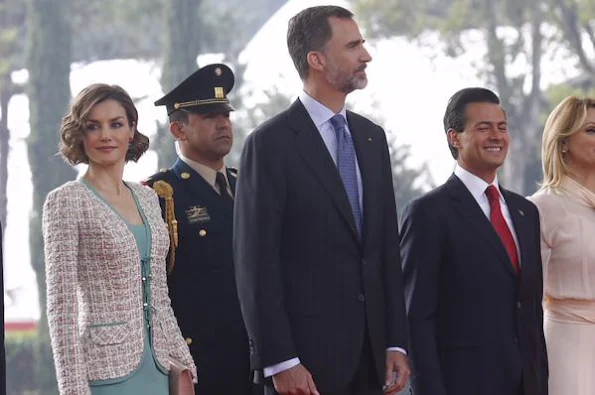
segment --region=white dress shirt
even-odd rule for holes
[[[335,130],[330,121],[332,117],[336,115],[334,112],[313,98],[303,90],[299,96],[299,99],[305,108],[320,134],[336,166],[337,163],[337,139]],[[264,376],[269,377],[289,369],[301,363],[298,357],[264,368]],[[356,154],[356,169],[360,209],[363,214],[363,188],[361,174]],[[405,350],[399,347],[389,347],[386,351],[398,351],[407,354]],[[345,106],[338,112],[347,120]],[[346,124],[347,133],[352,136],[347,123]]]
[[[520,267],[521,256],[519,244],[507,204],[499,188],[498,179],[496,174],[493,182],[490,184],[456,164],[454,173],[466,187],[472,195],[490,222],[490,206],[485,190],[491,185],[495,186],[498,193],[502,214],[510,230],[516,245],[518,258]]]
[[[180,159],[200,175],[217,193],[221,195],[218,184],[216,183],[216,179],[217,173],[222,173],[226,181],[227,193],[233,197],[233,193],[231,191],[229,181],[227,175],[226,166],[224,165],[217,171],[211,168],[184,156],[179,154]]]
[[[337,139],[335,130],[331,122],[331,118],[337,114],[310,96],[303,90],[299,97],[302,104],[303,104],[320,134],[336,166],[337,163]],[[356,173],[357,179],[360,210],[363,214],[363,190],[361,174],[356,154]],[[342,115],[347,120],[345,105],[338,113]],[[348,123],[346,122],[345,127],[349,136],[351,136]]]

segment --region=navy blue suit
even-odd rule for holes
[[[338,391],[348,386],[362,365],[369,375],[369,382],[380,390],[385,379],[386,347],[407,347],[407,333],[398,242],[398,226],[387,143],[383,129],[358,114],[348,111],[347,120],[353,139],[362,178],[364,219],[362,237],[358,235],[355,220],[341,176],[320,134],[302,103],[298,99],[286,110],[260,126],[247,137],[242,154],[234,220],[234,253],[240,300],[250,338],[252,368],[261,371],[265,368],[295,357],[309,370],[319,391],[326,393]],[[362,361],[366,348],[370,348],[368,360]]]
[[[540,250],[540,233],[538,212],[533,204],[517,194],[501,189],[509,209],[520,249],[521,276],[516,275],[506,251],[491,223],[464,184],[454,174],[444,185],[410,203],[404,210],[401,231],[401,248],[410,335],[413,368],[412,385],[415,395],[547,395],[547,358],[543,333],[542,290],[542,272]]]
[[[178,246],[175,250],[175,260],[168,281],[172,306],[183,335],[186,339],[196,364],[199,378],[197,394],[252,394],[249,360],[248,340],[237,296],[232,251],[233,204],[225,201],[203,178],[179,158],[172,168],[156,174],[145,181],[150,187],[160,180],[168,183],[173,191],[173,198],[178,230]],[[227,175],[231,189],[235,190],[236,171],[228,168]],[[165,215],[166,204],[164,199],[160,197],[160,204]]]

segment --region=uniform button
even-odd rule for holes
[[[519,340],[518,337],[514,337],[513,341],[515,342],[513,343],[518,343]]]
[[[191,345],[193,341],[192,338],[188,337],[185,339],[187,345]]]
[[[363,264],[361,265],[366,265],[367,263],[365,259],[362,259],[361,263]]]
[[[203,237],[207,235],[207,231],[205,229],[201,229],[199,232],[199,234],[202,238]]]
[[[357,300],[361,302],[364,302],[365,300],[365,296],[362,294],[360,294],[357,296]]]
[[[142,281],[145,282],[146,281],[146,277],[142,277]]]
[[[521,309],[520,308],[522,307],[522,303],[519,301],[517,301],[517,308]]]
[[[146,303],[144,303],[143,306],[146,307],[149,305]]]

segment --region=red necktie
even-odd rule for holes
[[[515,242],[511,232],[501,212],[500,199],[499,193],[496,187],[491,185],[486,189],[486,193],[490,207],[490,219],[495,230],[502,242],[510,258],[513,267],[516,273],[519,274],[519,264],[517,251]]]

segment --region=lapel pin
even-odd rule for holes
[[[521,216],[524,216],[524,211],[522,210],[518,210],[518,211]]]
[[[182,172],[181,175],[182,178],[185,179],[186,179],[190,178],[190,174],[187,172]]]

